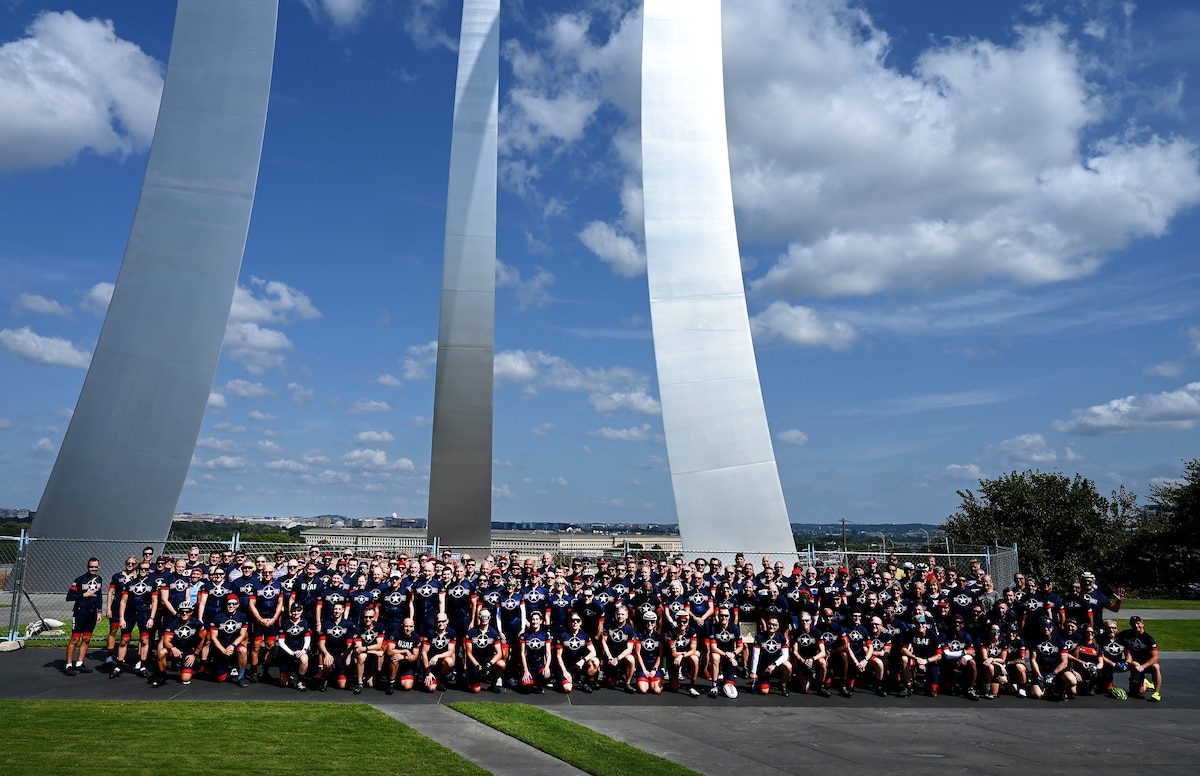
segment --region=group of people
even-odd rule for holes
[[[1158,701],[1163,694],[1156,642],[1136,615],[1124,630],[1106,614],[1119,611],[1124,593],[1104,594],[1086,572],[1060,595],[1051,579],[1018,574],[1000,591],[976,560],[963,572],[941,566],[933,555],[918,563],[871,559],[844,567],[786,566],[765,556],[757,567],[739,552],[735,560],[634,557],[556,563],[553,557],[427,555],[359,557],[349,548],[336,557],[315,544],[298,557],[225,551],[171,558],[146,547],[105,582],[94,557],[66,595],[75,608],[65,670],[68,675],[93,671],[84,661],[93,633],[105,617],[109,622],[106,663],[111,679],[129,670],[161,687],[171,672],[186,686],[199,673],[241,685],[268,681],[299,690],[438,689],[591,692],[604,686],[630,693],[682,692],[690,696],[737,697],[739,681],[753,693],[877,694],[958,693],[973,701],[1000,694],[1065,701],[1099,692]]]

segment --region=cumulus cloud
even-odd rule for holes
[[[430,375],[432,369],[436,366],[438,345],[436,340],[425,344],[410,346],[407,350],[408,355],[401,362],[404,369],[404,378],[410,380],[427,379]]]
[[[538,436],[547,436],[553,431],[556,426],[552,423],[547,422],[539,425],[531,430],[531,433]]]
[[[403,384],[399,378],[390,374],[381,374],[375,378],[373,382],[377,385],[385,387],[401,387]]]
[[[760,296],[804,298],[868,295],[907,289],[923,291],[975,285],[993,278],[1032,286],[1085,277],[1134,239],[1163,234],[1176,214],[1200,201],[1200,156],[1195,143],[1185,137],[1165,137],[1117,113],[1122,107],[1104,97],[1113,82],[1123,91],[1149,89],[1109,64],[1118,40],[1072,30],[1061,21],[1041,17],[1019,25],[1011,42],[951,37],[931,42],[906,67],[897,66],[891,40],[864,9],[848,0],[746,0],[723,4],[725,87],[732,178],[741,241],[777,255],[748,287]],[[548,16],[540,32],[546,50],[505,49],[519,88],[550,98],[567,91],[598,99],[625,115],[627,122],[612,135],[619,176],[640,178],[637,34],[641,7],[606,5]],[[636,232],[597,220],[578,236],[621,276],[643,271]],[[531,181],[555,156],[532,142],[511,144],[510,167],[527,171]],[[569,142],[565,133],[545,146],[559,154],[588,145],[589,137]],[[622,183],[622,220],[640,210],[625,201],[628,183]],[[525,116],[523,100],[513,99],[510,115]],[[835,341],[846,342],[852,330],[843,330]]]
[[[34,364],[50,366],[64,366],[85,369],[90,365],[91,354],[78,347],[64,338],[38,335],[30,327],[26,326],[16,330],[6,329],[0,330],[0,343],[19,359]]]
[[[207,461],[203,461],[201,465],[206,469],[215,470],[234,470],[241,469],[246,467],[246,460],[239,456],[222,455]]]
[[[1138,432],[1192,430],[1200,419],[1200,382],[1193,382],[1175,390],[1152,394],[1131,395],[1087,408],[1073,411],[1070,420],[1054,421],[1054,429],[1070,434],[1091,435],[1134,433]]]
[[[115,286],[113,283],[101,282],[94,285],[84,292],[79,306],[87,312],[97,316],[104,316],[110,303]]]
[[[567,478],[563,476],[557,476],[550,479],[548,483],[561,487],[566,487],[570,484]]]
[[[14,425],[13,421],[9,418],[0,418],[0,430],[7,430],[12,429]]]
[[[409,458],[401,458],[394,461],[389,460],[386,451],[375,449],[356,449],[343,456],[342,461],[348,468],[360,470],[383,471],[415,471],[415,466]]]
[[[286,325],[299,321],[320,318],[321,314],[306,294],[284,283],[252,277],[250,287],[240,285],[236,287],[225,335],[224,344],[232,359],[242,364],[249,374],[262,374],[268,370],[281,368],[285,360],[284,351],[292,349],[293,343],[282,331],[261,324]]]
[[[277,419],[274,415],[255,409],[248,412],[248,417],[253,420],[260,421],[271,421]]]
[[[662,440],[662,436],[654,433],[650,424],[641,425],[623,429],[604,427],[596,431],[589,432],[589,436],[608,440],[641,442]]]
[[[625,410],[640,414],[657,415],[661,410],[658,400],[648,393],[649,377],[629,368],[580,368],[563,358],[543,351],[512,350],[496,353],[494,365],[494,376],[497,384],[514,383],[523,385],[522,391],[525,396],[531,397],[546,389],[589,393],[588,402],[599,412],[606,415]]]
[[[293,404],[300,405],[312,404],[315,396],[315,389],[310,387],[306,387],[296,382],[290,382],[287,387],[290,393],[290,400]]]
[[[497,259],[496,264],[496,283],[498,287],[513,288],[520,310],[544,307],[553,300],[548,288],[556,282],[555,276],[541,267],[537,267],[534,276],[527,280],[523,280],[518,269]]]
[[[370,4],[368,0],[301,0],[315,20],[326,18],[337,28],[348,28],[353,26],[368,14]]]
[[[419,49],[444,48],[457,51],[458,36],[449,34],[440,24],[439,15],[446,4],[445,0],[409,0],[405,5],[403,24],[404,29]]]
[[[1001,442],[997,447],[1000,451],[1019,461],[1035,463],[1048,463],[1056,461],[1058,457],[1055,451],[1049,447],[1044,437],[1039,433],[1019,435]]]
[[[235,452],[239,451],[241,446],[232,440],[220,439],[213,437],[200,438],[196,443],[196,447],[198,448],[220,452]]]
[[[853,326],[843,321],[827,320],[813,309],[776,300],[764,310],[751,318],[752,332],[756,340],[767,342],[775,340],[806,347],[826,347],[836,350],[845,350],[855,343],[859,336]]]
[[[118,37],[111,21],[96,19],[84,20],[68,10],[61,13],[43,12],[28,27],[23,38],[0,45],[0,103],[6,107],[0,114],[0,170],[39,168],[70,162],[84,151],[121,158],[146,149],[152,139],[163,83],[163,65],[132,43]]]
[[[945,467],[945,474],[951,478],[975,481],[983,478],[983,474],[980,468],[974,464],[952,464]]]
[[[210,392],[208,400],[206,405],[206,409],[216,414],[218,414],[227,409],[228,404],[226,399],[222,394],[215,392]]]
[[[303,473],[309,471],[310,467],[303,463],[290,459],[276,459],[265,462],[264,467],[269,470]]]
[[[264,384],[257,382],[252,382],[240,379],[233,379],[228,381],[221,390],[225,393],[234,395],[245,398],[257,398],[271,395],[272,393]]]
[[[393,442],[395,438],[391,433],[386,431],[363,431],[355,435],[354,439],[355,443],[364,445],[371,444],[384,444]]]
[[[383,412],[391,411],[391,405],[384,401],[372,400],[361,398],[354,403],[350,408],[350,412],[357,414],[361,414]]]
[[[805,444],[808,440],[808,436],[803,432],[797,429],[788,429],[776,433],[776,439],[787,444],[795,445],[799,446]]]
[[[48,438],[43,437],[36,441],[31,448],[34,453],[54,453],[56,449],[52,441]]]
[[[13,302],[11,306],[12,311],[17,314],[23,314],[27,313],[65,317],[71,317],[71,310],[60,303],[40,295],[25,292],[20,294]]]

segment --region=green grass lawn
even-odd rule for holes
[[[1154,620],[1146,619],[1145,624],[1146,631],[1155,638],[1160,652],[1191,651],[1200,651],[1200,620]]]
[[[474,702],[449,703],[450,707],[595,776],[697,776],[694,771],[556,716],[539,708],[518,704],[494,704]]]
[[[1158,599],[1124,599],[1122,609],[1179,610],[1200,610],[1200,600]],[[1121,614],[1106,613],[1106,616],[1113,616],[1120,620]]]
[[[190,774],[250,773],[311,775],[318,770],[331,769],[356,774],[437,774],[441,776],[479,776],[488,772],[366,704],[322,704],[221,702],[12,701],[0,699],[0,714],[4,730],[0,772],[9,776],[57,774],[84,770],[92,774],[119,774],[179,772]]]

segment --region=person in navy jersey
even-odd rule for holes
[[[321,596],[323,585],[319,577],[320,567],[316,561],[311,560],[305,565],[303,574],[297,579],[293,587],[291,602],[300,603],[303,609],[304,617],[315,629],[316,624],[317,604]]]
[[[739,626],[733,623],[731,610],[725,608],[718,610],[716,621],[710,624],[706,636],[706,642],[709,658],[709,668],[712,684],[708,694],[714,698],[719,694],[721,682],[731,687],[735,684],[737,667],[744,650],[744,644]],[[736,697],[736,691],[725,690],[732,697]]]
[[[177,571],[160,590],[159,611],[167,624],[177,616],[177,608],[180,603],[188,598],[188,592],[192,583],[192,575],[195,574],[199,583],[203,571],[198,567],[193,570],[187,568],[185,559],[181,559],[176,563]]]
[[[66,595],[66,600],[72,603],[73,614],[71,636],[67,647],[64,673],[72,677],[78,673],[91,673],[92,669],[85,665],[84,660],[94,631],[100,620],[104,597],[104,580],[99,576],[100,564],[98,558],[92,557],[87,562],[85,573],[73,581]]]
[[[986,636],[976,644],[976,662],[978,667],[979,681],[984,689],[983,698],[994,700],[1005,686],[1015,691],[1015,687],[1011,687],[1007,676],[1008,644],[998,623],[991,623],[987,627]]]
[[[870,616],[869,623],[866,627],[870,641],[870,655],[863,673],[870,677],[875,694],[880,697],[886,697],[885,681],[891,657],[892,642],[889,634],[885,631],[882,617],[877,614]]]
[[[477,610],[487,607],[492,613],[494,618],[498,616],[499,602],[505,593],[504,575],[500,570],[496,569],[490,571],[481,587],[477,588]]]
[[[389,573],[387,587],[382,590],[379,599],[379,620],[382,627],[389,630],[398,628],[403,620],[409,617],[409,608],[408,595],[403,589],[404,578],[402,572],[394,570]]]
[[[503,634],[507,643],[512,644],[519,643],[519,637],[527,622],[526,608],[523,593],[518,587],[518,580],[509,577],[504,584],[504,592],[497,604],[498,622],[494,623]]]
[[[1151,692],[1150,700],[1155,702],[1160,701],[1163,680],[1156,639],[1146,632],[1143,619],[1135,615],[1129,619],[1129,628],[1118,634],[1118,640],[1128,649],[1129,681],[1129,697],[1141,699],[1148,688]]]
[[[1118,588],[1111,598],[1100,591],[1096,585],[1096,579],[1094,574],[1085,571],[1081,577],[1082,591],[1082,599],[1086,602],[1089,612],[1089,620],[1098,633],[1104,622],[1105,610],[1119,613],[1125,594],[1124,588]]]
[[[611,619],[615,614],[616,607],[625,603],[611,588],[612,577],[610,572],[604,571],[599,575],[599,580],[592,585],[594,593],[594,601],[604,608],[606,619]]]
[[[633,626],[629,621],[629,609],[623,605],[616,608],[613,622],[606,622],[600,642],[600,649],[597,654],[601,659],[603,670],[609,684],[630,693],[635,692],[632,683],[636,660],[634,653],[636,634]]]
[[[358,628],[358,636],[352,647],[352,656],[355,673],[355,684],[353,690],[354,695],[362,694],[364,683],[374,687],[377,678],[381,683],[387,681],[385,673],[388,645],[388,635],[379,624],[376,611],[372,608],[366,608],[357,624]]]
[[[323,623],[318,642],[318,652],[320,657],[318,690],[323,692],[327,689],[330,678],[335,681],[339,689],[346,689],[349,663],[353,660],[354,646],[358,638],[357,629],[354,622],[349,616],[348,608],[344,602],[336,601],[331,606],[332,616]]]
[[[1122,699],[1127,698],[1126,690],[1114,686],[1115,674],[1129,672],[1129,653],[1127,648],[1120,638],[1120,627],[1114,619],[1103,620],[1102,630],[1097,633],[1097,640],[1101,651],[1099,688],[1111,693],[1114,697]]]
[[[485,609],[480,612],[477,626],[469,630],[463,642],[465,676],[467,689],[473,693],[479,693],[484,682],[491,683],[491,690],[495,693],[503,693],[503,677],[507,663],[508,650],[504,635],[492,625],[491,613]]]
[[[907,658],[908,674],[906,678],[906,688],[901,694],[905,696],[912,694],[914,676],[919,670],[924,669],[926,682],[926,694],[932,697],[938,697],[940,676],[938,663],[941,658],[941,642],[922,606],[915,607],[914,626],[905,635],[903,651]]]
[[[800,615],[799,625],[791,635],[792,666],[798,690],[802,693],[807,692],[810,682],[818,696],[828,698],[832,694],[824,687],[828,668],[826,647],[819,631],[815,629],[813,616],[806,612]]]
[[[209,580],[197,608],[197,617],[205,624],[211,624],[212,620],[221,613],[225,599],[235,591],[226,581],[226,572],[221,566],[211,568],[208,575]]]
[[[789,606],[786,594],[786,589],[781,589],[776,581],[771,581],[767,585],[759,599],[758,606],[758,619],[756,631],[760,633],[766,631],[766,622],[773,617],[783,623],[788,616]]]
[[[108,589],[105,608],[105,615],[109,622],[109,630],[106,643],[106,652],[105,665],[111,666],[117,659],[117,646],[121,632],[119,611],[121,595],[126,584],[136,578],[137,558],[131,555],[125,559],[123,570],[117,572],[111,577]]]
[[[435,632],[438,616],[446,612],[445,595],[441,579],[436,576],[433,562],[426,562],[419,575],[409,587],[409,616],[413,618],[421,635],[427,636]]]
[[[173,665],[178,670],[181,684],[189,685],[196,669],[202,647],[207,637],[205,626],[194,616],[195,606],[189,601],[184,600],[178,608],[177,615],[167,624],[156,652],[157,672],[151,677],[150,684],[153,688],[165,685],[168,668]]]
[[[547,599],[549,620],[545,625],[552,636],[556,635],[567,629],[569,616],[573,609],[575,600],[564,577],[559,576],[555,578],[550,587]]]
[[[859,681],[859,677],[867,677],[873,656],[873,640],[867,628],[863,623],[863,613],[853,610],[849,615],[849,621],[843,628],[847,644],[847,678],[844,687],[849,690]]]
[[[699,646],[701,637],[698,629],[692,624],[689,611],[685,609],[680,612],[674,625],[669,627],[663,634],[665,649],[664,662],[667,668],[672,689],[677,691],[685,679],[688,683],[687,694],[691,697],[699,697],[700,691],[695,687],[701,664],[701,654]]]
[[[604,608],[594,600],[594,590],[588,586],[584,586],[578,597],[573,604],[572,611],[582,617],[584,631],[592,638],[598,638],[605,623]]]
[[[135,628],[139,630],[138,660],[133,669],[140,675],[149,674],[143,664],[148,663],[151,632],[157,611],[158,591],[150,579],[151,568],[148,561],[142,561],[137,568],[137,576],[127,584],[122,592],[120,610],[121,642],[118,651],[118,658],[111,671],[110,678],[117,678],[122,673],[122,665],[126,664],[127,648]]]
[[[239,597],[234,593],[226,598],[224,613],[213,622],[209,629],[210,658],[214,668],[216,681],[221,682],[232,679],[241,687],[247,686],[248,682],[245,678],[245,670],[247,663],[248,622],[244,613],[240,611]]]
[[[257,581],[254,592],[249,601],[247,609],[252,643],[250,658],[250,665],[247,676],[250,682],[255,683],[264,675],[274,653],[278,632],[278,626],[282,617],[284,593],[274,576],[269,564]]]
[[[1077,681],[1076,685],[1078,694],[1090,696],[1095,694],[1096,686],[1100,673],[1101,649],[1095,638],[1095,630],[1090,623],[1085,623],[1078,632],[1076,645],[1069,653],[1069,669],[1075,674]]]
[[[772,676],[777,679],[781,695],[788,697],[792,666],[790,660],[790,646],[786,633],[781,627],[780,617],[776,616],[768,618],[753,647],[750,660],[749,675],[752,691],[764,695],[769,694]]]
[[[975,641],[965,630],[963,616],[955,614],[951,617],[949,630],[945,633],[941,661],[946,680],[953,689],[958,681],[965,689],[965,695],[969,700],[976,701],[980,698],[975,685],[978,674],[978,667],[975,661]]]
[[[297,601],[289,606],[289,617],[281,623],[277,647],[280,653],[280,684],[285,687],[293,686],[302,693],[307,690],[305,678],[309,668],[309,651],[311,647],[312,628],[304,616],[304,605]]]
[[[343,576],[340,572],[335,571],[330,575],[329,582],[321,590],[316,606],[316,613],[317,621],[323,623],[317,633],[323,632],[323,624],[331,616],[333,606],[339,603],[344,605],[348,604],[351,592],[350,588],[345,584]]]
[[[362,624],[363,615],[368,608],[373,607],[377,604],[380,593],[379,589],[371,586],[369,575],[360,569],[355,578],[355,585],[350,591],[348,601],[351,619],[357,624]]]
[[[844,629],[837,619],[833,610],[825,607],[814,621],[814,626],[825,643],[827,658],[827,674],[831,682],[843,697],[852,697],[848,682],[849,664],[849,642]]]
[[[1062,699],[1067,700],[1074,698],[1075,688],[1075,678],[1068,670],[1069,654],[1064,640],[1058,632],[1053,620],[1048,615],[1040,621],[1041,635],[1035,639],[1030,640],[1030,680],[1029,693],[1034,698]]]
[[[1062,598],[1064,615],[1066,619],[1081,623],[1090,622],[1090,608],[1088,602],[1083,598],[1082,583],[1076,579],[1066,586],[1066,593]]]
[[[413,689],[417,676],[421,670],[421,662],[422,638],[417,631],[415,621],[411,618],[404,618],[395,629],[389,631],[387,645],[387,677],[385,687],[386,694],[391,695],[397,683],[406,691]]]
[[[540,610],[534,609],[529,616],[529,625],[520,637],[521,685],[526,691],[541,694],[550,681],[551,673],[553,638],[545,626],[545,618]],[[510,644],[510,660],[513,648]]]
[[[426,690],[432,692],[437,691],[440,687],[447,688],[455,680],[455,669],[457,634],[449,628],[449,618],[443,613],[436,615],[434,631],[426,635],[422,633],[420,659],[425,678],[424,685]]]
[[[656,612],[646,611],[635,629],[634,651],[636,688],[637,692],[643,694],[652,693],[657,695],[662,693],[664,681],[663,661],[664,639],[660,631],[660,621]]]
[[[583,628],[583,618],[576,612],[572,612],[568,618],[568,628],[559,635],[555,642],[554,649],[555,662],[560,687],[563,692],[569,694],[577,684],[584,693],[591,693],[596,689],[597,675],[600,668],[600,662],[590,636]]]
[[[473,583],[467,579],[466,567],[460,564],[453,569],[451,581],[444,585],[446,612],[450,620],[451,627],[458,633],[467,633],[475,624],[475,617],[478,600]]]
[[[631,617],[640,617],[648,611],[654,611],[657,615],[661,609],[662,601],[657,589],[648,572],[644,572],[638,586],[629,594],[628,606]]]
[[[702,580],[690,587],[686,593],[687,600],[692,622],[697,623],[697,627],[705,627],[712,618],[715,611],[714,600],[710,587]]]

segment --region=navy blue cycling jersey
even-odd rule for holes
[[[561,654],[563,663],[570,669],[588,654],[588,648],[592,643],[591,638],[583,631],[573,634],[568,631],[564,631],[555,642],[555,650]]]
[[[199,646],[206,628],[193,615],[186,618],[180,616],[172,619],[168,624],[164,632],[164,637],[170,636],[172,646],[185,653],[194,652]]]
[[[248,626],[246,615],[239,611],[230,612],[226,611],[216,618],[210,627],[210,634],[223,646],[230,646]]]
[[[344,655],[351,647],[357,639],[357,629],[353,621],[348,618],[344,617],[340,620],[326,619],[323,623],[320,641],[325,644],[326,651],[334,655]]]
[[[629,645],[635,642],[636,636],[633,626],[628,621],[623,624],[619,624],[615,621],[606,627],[603,636],[604,642],[610,656],[616,657],[626,650]]]
[[[762,672],[767,667],[788,655],[789,649],[789,640],[783,629],[777,629],[773,631],[769,630],[759,634],[755,643],[756,656],[752,656],[752,660],[757,660],[758,671]]]
[[[439,633],[435,631],[427,635],[422,636],[422,644],[428,646],[429,650],[429,655],[432,656],[443,653],[453,648],[457,641],[457,635],[453,629],[448,628],[444,631]]]
[[[409,588],[413,617],[420,629],[422,623],[433,625],[439,610],[439,606],[443,589],[442,581],[438,579],[428,579],[421,575]]]
[[[659,633],[652,631],[648,632],[640,631],[635,636],[635,649],[645,670],[652,672],[658,668],[663,654],[664,646],[664,639]]]
[[[379,592],[377,589],[366,587],[356,587],[350,591],[348,598],[350,617],[356,622],[361,622],[363,614],[367,608],[377,603]]]
[[[539,584],[534,584],[523,591],[524,599],[526,606],[526,616],[531,615],[533,611],[541,611],[545,616],[548,611],[548,590],[543,586]]]
[[[686,601],[691,615],[698,618],[704,616],[714,605],[714,599],[707,587],[697,587],[686,593]]]
[[[307,617],[315,613],[316,605],[322,593],[323,585],[317,575],[310,577],[306,574],[296,579],[292,592],[292,602],[299,602],[303,607]]]
[[[148,617],[154,597],[158,594],[158,590],[149,579],[142,575],[140,575],[127,583],[124,589],[122,595],[125,600],[125,609],[128,621],[131,612]],[[140,616],[132,619],[142,619]]]
[[[844,628],[844,635],[848,643],[851,655],[857,660],[861,660],[865,659],[868,645],[872,642],[871,636],[863,625],[852,625]]]
[[[914,627],[905,634],[905,645],[916,657],[928,659],[937,655],[941,648],[941,640],[935,629],[927,627],[923,633],[920,628]]]
[[[952,662],[960,660],[964,657],[972,655],[975,650],[975,642],[971,635],[964,630],[956,630],[952,629],[946,633],[942,650],[943,659]]]
[[[507,592],[498,602],[498,613],[500,627],[506,634],[517,634],[522,627],[522,612],[524,601],[523,594],[516,589]]]
[[[521,646],[524,652],[526,662],[530,670],[539,670],[548,664],[548,648],[552,642],[552,638],[546,629],[537,630],[527,629],[521,636]]]
[[[792,631],[790,638],[797,654],[804,659],[816,658],[820,654],[823,643],[820,632],[813,629],[805,630],[802,626]]]
[[[566,629],[568,617],[574,606],[574,598],[566,591],[561,592],[551,591],[547,599],[550,613],[549,630],[556,632]]]
[[[259,616],[268,621],[272,620],[279,608],[283,598],[283,590],[273,578],[269,577],[258,582],[252,599]]]
[[[484,627],[476,627],[469,630],[466,637],[466,642],[470,643],[474,659],[481,664],[492,661],[499,656],[501,647],[504,642],[504,637],[495,627],[488,625]]]
[[[304,649],[305,639],[311,637],[311,626],[306,618],[295,619],[288,618],[281,624],[279,636],[289,649],[295,652]]]
[[[1157,648],[1157,643],[1153,636],[1145,632],[1139,633],[1132,627],[1119,633],[1117,638],[1128,650],[1131,661],[1141,664],[1149,661],[1153,653]]]
[[[1068,652],[1064,639],[1053,631],[1050,635],[1031,641],[1030,654],[1037,663],[1041,673],[1045,674],[1056,669],[1061,661],[1062,655]]]
[[[476,599],[474,587],[470,581],[464,579],[460,581],[454,581],[445,587],[446,599],[446,611],[452,620],[458,620],[469,618],[474,610]]]
[[[73,580],[65,599],[73,603],[73,612],[76,617],[82,614],[94,617],[98,616],[104,600],[103,592],[104,588],[104,581],[99,575],[85,574]],[[92,593],[86,598],[83,593]]]

